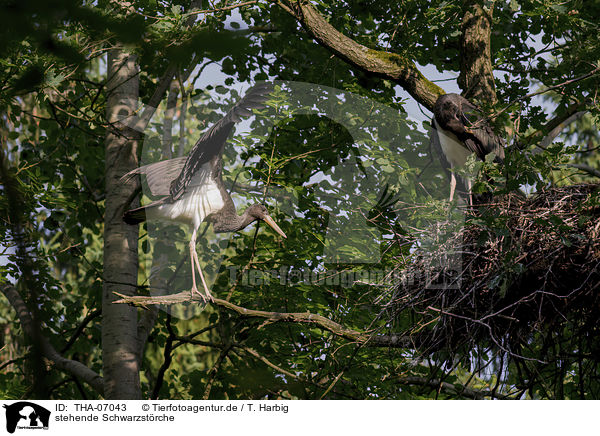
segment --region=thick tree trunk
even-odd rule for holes
[[[114,291],[133,296],[136,292],[138,266],[138,228],[124,223],[122,219],[123,210],[133,196],[137,181],[123,183],[119,178],[124,174],[138,165],[137,150],[140,134],[118,124],[119,119],[133,115],[136,109],[139,92],[138,68],[135,57],[119,48],[115,48],[108,53],[108,80],[107,119],[113,126],[107,131],[105,158],[106,206],[104,236],[104,276],[102,338],[105,399],[140,399],[141,395],[139,375],[140,349],[137,334],[137,309],[128,306],[111,304],[115,300]]]
[[[463,5],[463,17],[460,42],[460,73],[458,79],[458,84],[462,90],[465,98],[492,103],[496,103],[496,95],[491,56],[491,37],[493,6],[493,2],[489,2],[485,8],[482,0],[464,0]]]

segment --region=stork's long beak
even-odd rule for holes
[[[283,232],[270,215],[266,215],[263,219],[264,221],[280,235],[284,238],[287,238],[286,234]]]

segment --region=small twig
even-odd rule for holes
[[[101,315],[102,312],[101,309],[95,309],[89,313],[82,321],[71,338],[69,340],[65,346],[61,349],[60,353],[65,353],[75,342],[89,323],[91,321],[95,318]]]
[[[590,72],[576,78],[567,80],[559,84],[548,87],[528,94],[522,97],[515,99],[508,104],[502,109],[495,113],[492,114],[487,118],[492,119],[497,117],[508,109],[514,104],[532,97],[557,89],[576,82],[586,79],[594,75],[600,71],[600,67],[597,67]]]
[[[203,397],[204,400],[208,400],[210,395],[211,390],[218,371],[224,360],[231,349],[231,345],[223,348],[217,360],[211,369],[209,373],[209,379],[206,385]]]
[[[224,7],[220,8],[204,10],[193,11],[185,14],[182,15],[184,16],[191,16],[201,14],[213,13],[218,12],[226,11],[246,6],[256,4],[258,3],[258,0],[253,0],[249,1]]]
[[[176,337],[171,324],[171,314],[167,313],[166,325],[168,333],[163,355],[164,355],[164,360],[158,372],[156,382],[150,399],[157,400],[158,396],[164,380],[164,376],[171,363],[172,359],[172,353],[173,343]]]

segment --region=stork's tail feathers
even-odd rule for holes
[[[123,218],[124,222],[130,225],[135,225],[145,221],[146,219],[146,207],[141,207],[129,210],[124,213]]]

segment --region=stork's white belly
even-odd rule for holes
[[[198,227],[207,216],[220,210],[224,207],[224,201],[218,187],[211,176],[211,172],[210,163],[206,163],[196,173],[190,182],[183,195],[179,199],[172,203],[163,204],[156,207],[149,211],[150,218],[183,222]]]
[[[443,129],[438,124],[437,129],[441,148],[447,160],[453,168],[464,166],[471,153],[458,139],[453,133]]]

